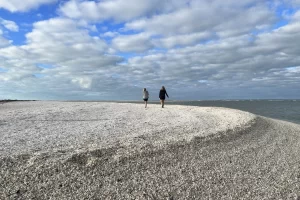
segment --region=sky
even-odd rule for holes
[[[72,100],[142,100],[142,88],[147,88],[150,94],[150,100],[157,100],[160,87],[165,86],[171,100],[257,99],[300,99],[300,0],[161,0],[21,0],[0,0],[0,99]]]

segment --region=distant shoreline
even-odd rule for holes
[[[39,101],[37,100],[0,100],[0,104],[8,103],[11,102],[24,101]]]

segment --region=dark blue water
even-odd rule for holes
[[[256,114],[267,117],[283,120],[300,124],[300,100],[249,100],[229,101],[225,101],[218,101],[166,101],[166,106],[167,104],[186,105],[198,106],[221,107],[232,108],[250,112]]]

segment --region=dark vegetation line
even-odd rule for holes
[[[2,99],[4,100],[0,100],[0,104],[11,102],[22,101],[38,101],[36,100],[16,100],[6,99]]]

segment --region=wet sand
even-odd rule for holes
[[[151,105],[146,109],[140,104],[127,104],[92,102],[12,102],[0,105],[0,129],[1,133],[0,150],[0,199],[143,199],[280,199],[297,199],[300,194],[300,161],[299,152],[300,125],[266,118],[233,109],[167,105],[163,109],[156,105]]]

